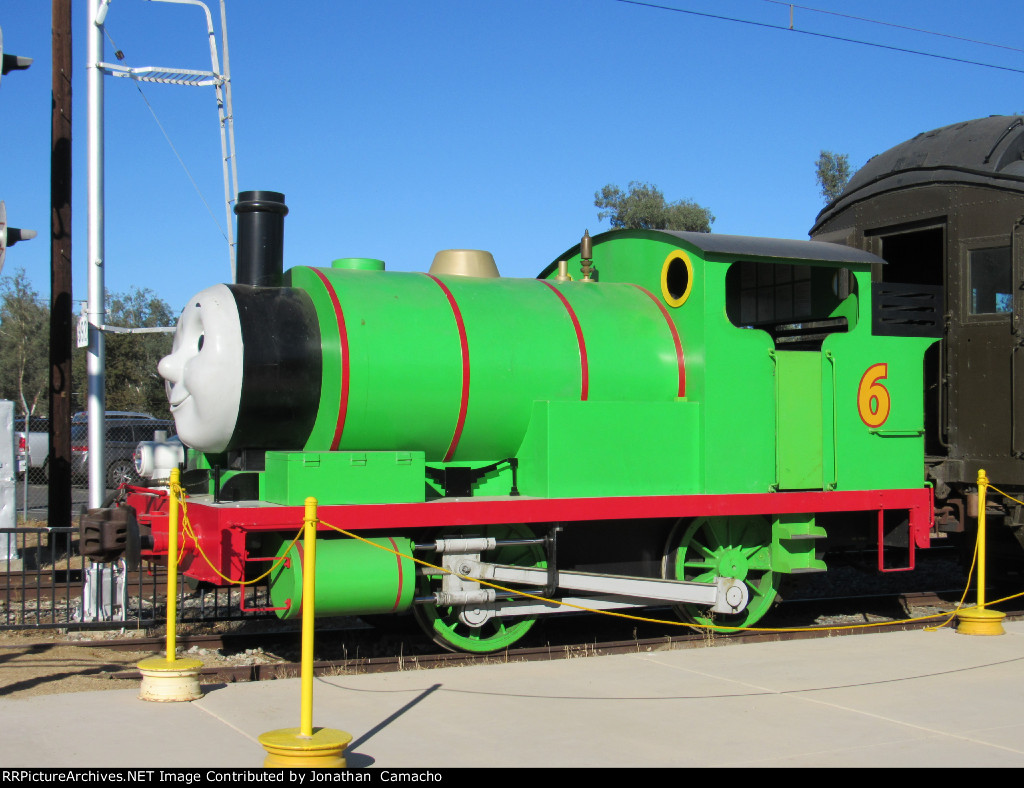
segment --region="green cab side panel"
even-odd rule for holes
[[[725,278],[730,265],[729,261],[708,261],[699,249],[683,240],[659,231],[619,231],[594,245],[593,256],[598,283],[630,282],[652,294],[661,303],[676,326],[684,359],[686,401],[701,406],[695,438],[702,456],[700,492],[712,494],[767,492],[776,485],[775,418],[775,389],[772,339],[764,332],[738,328],[729,321],[726,312]],[[662,273],[667,259],[682,250],[692,266],[689,297],[679,306],[668,305],[662,291]],[[568,256],[571,275],[579,276],[579,250]]]
[[[927,338],[904,338],[871,336],[864,332],[830,336],[824,345],[826,361],[823,367],[824,400],[832,418],[832,429],[826,431],[826,442],[830,437],[836,447],[832,473],[836,490],[918,488],[924,485],[924,432],[923,353],[935,340]]]
[[[804,490],[823,489],[823,454],[821,353],[805,351],[779,351],[775,353],[777,405],[777,446],[778,486],[780,490]]]
[[[728,319],[726,307],[726,277],[731,264],[715,261],[701,261],[699,269],[705,282],[702,302],[691,313],[686,311],[687,304],[677,310],[681,323],[704,322],[703,346],[687,349],[688,359],[693,358],[693,377],[700,380],[703,393],[706,464],[705,492],[710,494],[767,492],[776,486],[776,389],[772,339],[766,332],[737,327]]]

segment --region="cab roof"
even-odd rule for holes
[[[629,233],[651,233],[671,236],[697,248],[707,259],[734,258],[756,258],[764,260],[823,262],[841,264],[885,264],[885,260],[871,253],[843,245],[818,241],[745,236],[710,233],[664,230],[625,230],[617,229],[600,233],[592,238],[595,245]],[[581,245],[577,244],[554,261],[541,272],[538,278],[544,278],[557,267],[557,260],[571,258],[579,253]]]

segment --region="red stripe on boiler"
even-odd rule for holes
[[[573,308],[560,290],[547,281],[541,280],[543,284],[547,286],[558,296],[568,313],[573,325],[576,335],[579,349],[581,369],[581,401],[586,401],[588,397],[589,381],[589,369],[585,342],[578,318]]]
[[[639,285],[634,284],[634,286],[649,297],[658,307],[662,313],[670,329],[677,356],[677,362],[679,379],[678,396],[681,397],[685,396],[685,366],[683,352],[680,339],[676,328],[667,310],[660,300],[647,290]]]
[[[336,426],[330,449],[334,451],[338,449],[344,428],[349,397],[349,349],[347,341],[347,333],[342,309],[336,292],[326,277],[320,270],[313,268],[312,270],[320,279],[324,285],[332,302],[336,317],[339,335],[342,371],[341,391]]]
[[[470,372],[468,340],[462,314],[451,292],[443,282],[435,276],[429,273],[425,275],[437,283],[444,293],[451,307],[459,334],[462,359],[462,380],[460,410],[455,430],[450,444],[443,460],[445,462],[449,461],[456,451],[464,426],[468,408],[470,377]]]
[[[389,537],[388,538],[396,555],[397,566],[398,584],[396,599],[393,608],[393,612],[397,612],[401,601],[403,588],[403,580],[402,561],[401,556],[398,555],[399,550],[393,538]]]

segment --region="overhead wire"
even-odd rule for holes
[[[1004,49],[1015,52],[1024,53],[1024,49],[940,32],[904,25],[823,9],[786,2],[785,0],[761,0],[764,2],[832,16],[914,32],[929,35],[985,46]]]
[[[824,39],[868,46],[891,51],[922,56],[947,61],[1022,74],[1024,74],[1024,69],[1000,65],[919,50],[801,29],[759,21],[668,6],[641,0],[615,0],[615,2],[636,6],[743,24],[775,30],[797,33]]]
[[[217,218],[198,184],[156,113],[155,109],[149,101],[138,81],[133,79],[135,86],[157,125],[199,197],[203,203],[223,238],[228,241],[226,232]],[[103,31],[113,48],[116,58],[127,65],[127,61],[123,51],[119,49],[104,24]]]

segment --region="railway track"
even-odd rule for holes
[[[529,661],[799,639],[880,631],[906,630],[941,623],[942,619],[916,623],[894,623],[908,618],[954,610],[967,579],[955,557],[936,552],[936,560],[921,561],[921,574],[880,576],[854,564],[839,565],[824,576],[807,576],[805,581],[784,588],[781,601],[762,622],[763,628],[798,630],[720,634],[683,628],[671,608],[643,610],[643,615],[664,623],[636,621],[581,613],[542,617],[516,648],[490,655],[451,653],[440,649],[417,628],[411,617],[377,617],[370,622],[352,618],[318,620],[315,673],[321,675],[372,673],[511,661]],[[266,616],[242,621],[220,618],[203,620],[197,607],[179,627],[177,642],[181,650],[205,663],[201,679],[208,683],[266,680],[300,675],[300,640],[297,622],[283,622]],[[130,651],[143,656],[164,651],[164,637],[124,637],[111,632],[104,635],[73,635],[59,640],[66,647],[62,662],[40,667],[67,675],[89,662],[102,665],[102,675],[114,679],[139,680]],[[871,622],[870,630],[815,630],[811,627],[857,625]],[[111,623],[74,624],[67,629],[110,629]],[[204,594],[185,593],[185,605],[201,605]],[[75,589],[75,569],[56,579]],[[998,607],[1009,615],[1024,615],[1024,608]],[[83,646],[81,661],[69,655],[79,650],[75,646]],[[947,589],[939,592],[910,590],[929,587]],[[1019,578],[1007,577],[1009,585],[1022,585]],[[15,636],[9,638],[11,650],[21,641]],[[997,590],[991,588],[988,599],[1000,598]],[[0,640],[0,660],[6,659],[5,648]],[[153,620],[138,627],[155,626]]]
[[[39,627],[57,627],[91,629],[111,628],[118,625],[108,622],[82,623],[81,619],[86,573],[82,566],[64,569],[18,570],[0,574],[0,630]],[[124,581],[128,612],[127,619],[130,626],[152,626],[160,620],[166,605],[167,574],[163,566],[125,572]],[[179,609],[182,621],[192,622],[255,619],[259,614],[240,612],[238,588],[221,588],[195,592],[183,581]],[[266,605],[267,589],[262,587],[245,593],[247,605],[255,608]]]
[[[29,598],[37,598],[49,601],[63,601],[81,596],[85,570],[80,567],[65,569],[19,570],[0,574],[0,595],[4,595],[11,604]],[[166,587],[166,572],[162,571],[156,573],[144,572],[127,572],[126,585],[130,593],[139,593],[139,589],[162,589]]]
[[[800,627],[795,631],[753,631],[727,634],[681,629],[670,624],[633,626],[630,622],[615,621],[597,631],[592,617],[578,616],[558,627],[559,637],[488,655],[445,652],[419,642],[414,635],[394,642],[395,653],[371,657],[353,656],[362,646],[382,637],[377,629],[341,630],[318,633],[317,651],[327,655],[341,648],[343,655],[314,662],[314,676],[394,672],[406,670],[524,661],[537,661],[724,645],[735,645],[921,629],[941,623],[944,618],[905,622],[908,617],[953,610],[947,593],[919,592],[901,594],[793,601],[781,605],[765,628],[784,630],[790,627]],[[263,634],[200,635],[177,638],[182,648],[210,652],[222,650],[239,654],[259,643],[264,654],[279,656],[278,661],[210,665],[200,670],[201,679],[208,682],[260,681],[299,676],[300,666],[297,655],[299,632]],[[160,651],[164,639],[148,638],[130,642],[84,643],[123,650]],[[1010,618],[1024,616],[1024,605],[1018,600],[1002,608]],[[112,673],[112,679],[140,679],[137,669]],[[871,628],[837,629],[859,623],[872,623]],[[818,623],[806,624],[806,619],[812,612]],[[659,614],[670,620],[671,612],[666,610]]]

